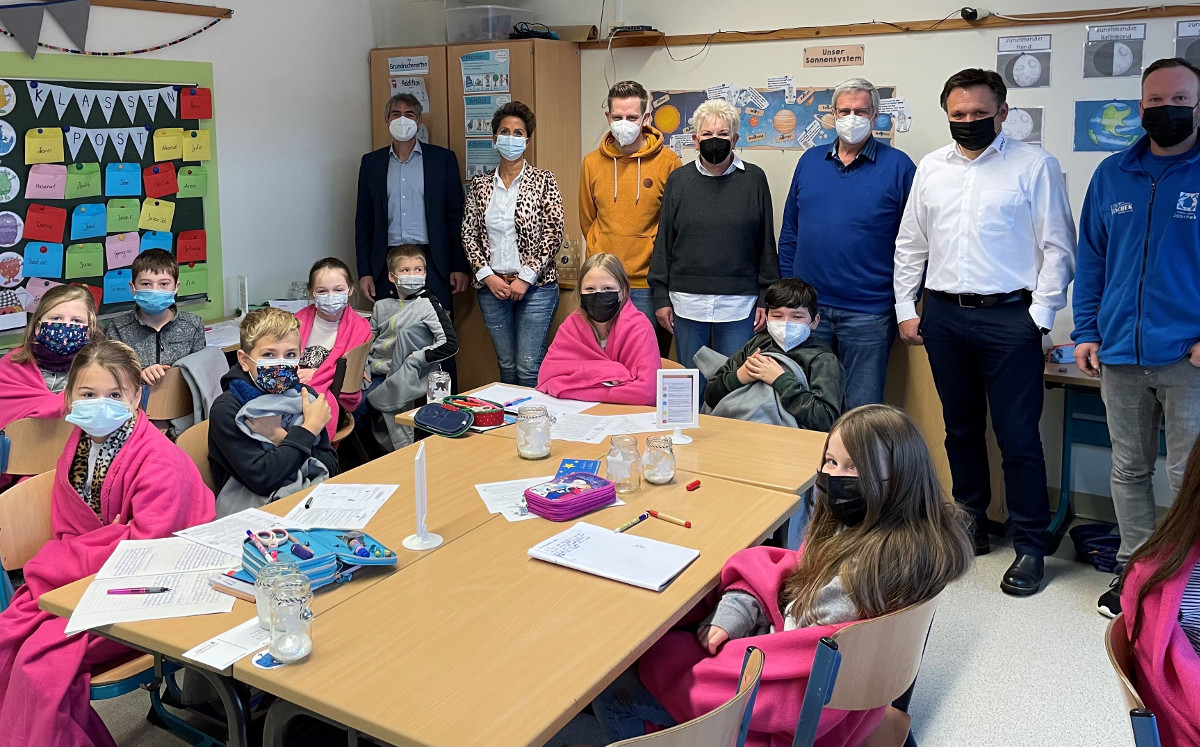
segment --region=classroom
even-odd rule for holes
[[[0,745],[620,745],[1200,745],[1200,10],[1200,2],[1131,6],[1116,0],[831,3],[610,0],[291,0],[0,0]]]

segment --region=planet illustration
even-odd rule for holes
[[[749,117],[748,123],[750,127],[757,127],[760,122],[759,118],[755,116]]]
[[[1114,41],[1105,43],[1098,47],[1093,57],[1093,64],[1098,72],[1107,76],[1122,76],[1129,72],[1135,61],[1134,53],[1130,46],[1120,41]]]
[[[1010,64],[1009,78],[1019,86],[1024,87],[1032,86],[1038,83],[1042,74],[1042,64],[1034,55],[1023,54],[1013,58]]]
[[[1194,65],[1200,66],[1200,39],[1191,42],[1182,52],[1181,56]]]
[[[14,148],[16,144],[16,133],[12,126],[6,121],[0,119],[0,157],[9,154]]]
[[[664,134],[669,134],[675,132],[679,127],[681,123],[681,116],[677,107],[673,105],[668,104],[658,108],[655,112],[654,117],[655,127]]]
[[[1122,102],[1110,102],[1100,105],[1090,116],[1086,125],[1087,136],[1093,144],[1107,150],[1115,151],[1120,150],[1132,143],[1141,133],[1140,120],[1138,112]]]
[[[797,120],[794,112],[788,109],[782,109],[776,113],[772,120],[772,124],[775,130],[781,134],[787,134],[795,131]]]
[[[1028,112],[1022,109],[1015,108],[1010,110],[1008,115],[1002,126],[1002,131],[1005,136],[1020,141],[1026,141],[1034,132],[1034,120]]]

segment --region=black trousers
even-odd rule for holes
[[[1014,532],[1014,548],[1018,554],[1044,555],[1047,545],[1047,528],[1050,520],[1045,461],[1039,428],[1044,396],[1041,334],[1029,315],[1027,305],[1019,302],[987,308],[967,308],[927,294],[921,327],[936,387],[942,404],[946,433],[945,445],[952,475],[953,497],[974,515],[977,527],[982,528],[991,497],[988,453],[985,439],[988,411],[1002,456],[1006,502]]]

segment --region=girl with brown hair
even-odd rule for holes
[[[670,632],[594,702],[596,714],[618,740],[642,733],[645,720],[666,726],[692,719],[721,705],[735,692],[747,645],[764,650],[766,661],[746,744],[789,744],[792,739],[817,643],[848,624],[894,612],[937,596],[947,584],[964,574],[973,556],[965,512],[947,498],[939,484],[925,443],[912,421],[900,410],[886,405],[867,405],[848,412],[833,425],[826,442],[811,524],[799,553],[775,547],[754,547],[735,554],[722,569],[720,587],[685,618],[686,628]],[[818,738],[830,744],[856,744],[877,726],[883,709],[860,712],[829,712],[822,717]]]

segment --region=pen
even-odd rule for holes
[[[265,546],[263,544],[251,530],[247,530],[247,535],[249,536],[253,543],[262,554],[267,562],[276,562],[272,557]]]
[[[108,590],[106,594],[113,595],[157,594],[172,591],[167,587],[135,587],[131,588],[116,588]]]
[[[650,510],[649,513],[653,517],[679,525],[685,528],[691,528],[691,522],[654,510]]]
[[[622,533],[650,517],[650,512],[644,512],[632,520],[626,523],[614,530],[617,533]]]
[[[311,496],[306,500],[304,507],[305,509],[309,509],[313,500],[313,496],[309,495]]]
[[[512,406],[531,400],[533,396],[528,396],[521,398],[504,403],[504,408],[512,407]]]

